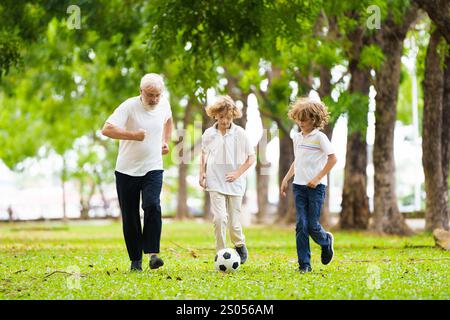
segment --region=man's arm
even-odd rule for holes
[[[143,141],[145,137],[146,133],[147,132],[143,129],[139,129],[138,131],[130,131],[123,129],[120,128],[108,122],[107,121],[101,131],[103,135],[113,139],[126,140],[130,140]]]

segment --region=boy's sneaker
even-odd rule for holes
[[[330,244],[328,246],[324,246],[322,247],[321,260],[322,264],[326,265],[330,263],[332,261],[334,254],[334,250],[333,246],[334,240],[333,235],[329,232],[327,232]]]
[[[307,273],[312,272],[312,270],[311,266],[307,265],[303,266],[300,266],[299,268],[299,272],[302,273]]]
[[[235,249],[239,255],[241,259],[241,264],[244,264],[246,261],[248,257],[248,253],[247,249],[245,245],[244,245],[240,247],[235,247]]]
[[[142,270],[142,258],[141,260],[137,260],[131,261],[130,271],[135,272],[141,272]]]
[[[149,264],[150,269],[156,269],[164,265],[164,264],[163,260],[156,255],[152,255],[150,259]]]

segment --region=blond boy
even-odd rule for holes
[[[324,201],[327,182],[326,177],[337,161],[331,143],[325,134],[319,130],[327,124],[329,117],[326,106],[322,103],[314,101],[308,98],[299,98],[292,106],[288,114],[289,118],[296,122],[301,131],[293,137],[295,159],[282,182],[280,190],[281,195],[285,196],[289,180],[294,176],[293,188],[296,210],[296,243],[299,267],[299,271],[303,273],[312,271],[311,264],[311,254],[309,242],[309,235],[322,249],[321,260],[324,265],[330,263],[334,255],[333,242],[333,235],[323,229],[319,222],[321,209]]]
[[[242,113],[229,96],[219,96],[215,102],[206,108],[207,115],[216,120],[213,126],[207,129],[202,136],[202,150],[199,183],[210,195],[217,251],[226,247],[226,233],[228,228],[231,240],[240,256],[242,265],[247,260],[248,254],[240,220],[242,200],[246,187],[245,172],[255,161],[255,152],[244,129],[233,123],[234,119],[242,117]]]

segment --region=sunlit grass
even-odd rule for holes
[[[313,273],[300,275],[297,270],[294,230],[290,228],[255,226],[244,228],[250,255],[249,260],[234,274],[223,274],[214,270],[213,259],[215,255],[213,229],[211,223],[164,221],[160,256],[165,260],[165,266],[157,270],[149,270],[146,258],[144,272],[131,274],[120,222],[95,225],[74,223],[66,224],[0,224],[0,299],[450,299],[450,253],[434,247],[434,242],[430,234],[424,233],[411,237],[381,237],[374,234],[358,232],[335,232],[335,258],[329,266],[323,266],[320,262],[320,247],[311,242]]]

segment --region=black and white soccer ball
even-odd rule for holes
[[[240,265],[241,260],[239,254],[234,249],[230,248],[226,248],[218,251],[215,257],[215,263],[214,261],[215,268],[217,271],[221,271],[227,273],[235,272],[239,267]]]

